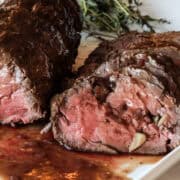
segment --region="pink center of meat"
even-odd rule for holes
[[[20,121],[18,120],[23,120],[24,122],[28,122],[28,119],[25,118],[28,110],[25,103],[26,101],[26,100],[22,91],[21,90],[20,86],[16,84],[7,85],[9,84],[6,85],[5,84],[3,88],[1,84],[0,93],[1,97],[0,114],[0,120],[7,123],[13,120],[13,122]]]
[[[34,104],[30,102],[30,96],[34,97],[33,96],[30,91],[27,90],[24,86],[24,78],[22,73],[17,66],[12,73],[11,67],[4,65],[3,66],[0,70],[0,120],[3,124],[10,123],[14,123],[19,122],[28,123],[35,119],[39,119],[37,118],[43,115],[38,111],[38,107],[37,109],[35,109]]]
[[[117,81],[115,91],[110,92],[106,98],[105,102],[101,103],[95,97],[91,89],[85,89],[81,88],[78,92],[68,98],[68,102],[59,109],[62,114],[58,122],[60,128],[63,132],[63,136],[70,142],[76,142],[77,146],[93,150],[97,149],[97,144],[99,144],[110,147],[123,152],[127,152],[130,144],[136,132],[141,132],[145,133],[148,139],[146,143],[142,146],[150,152],[154,148],[157,152],[162,150],[162,148],[166,148],[166,142],[169,137],[169,133],[160,133],[159,127],[153,123],[149,113],[155,116],[162,113],[166,113],[169,118],[174,119],[176,118],[173,111],[174,106],[171,98],[164,97],[163,101],[166,101],[166,108],[159,101],[162,90],[156,86],[148,84],[146,87],[138,83],[132,78],[122,78]],[[159,144],[157,149],[157,143]]]

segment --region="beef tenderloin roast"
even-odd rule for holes
[[[50,98],[53,94],[62,77],[71,71],[77,53],[77,49],[80,41],[81,21],[79,8],[75,0],[58,0],[54,1],[50,0],[5,0],[0,6],[0,123],[4,124],[20,122],[26,124],[45,117],[47,113],[48,106]]]
[[[80,76],[75,82],[72,87],[61,94],[57,95],[52,99],[51,108],[51,119],[53,126],[53,131],[55,139],[62,145],[69,149],[85,151],[111,153],[115,153],[125,152],[141,154],[163,154],[171,150],[180,145],[180,53],[179,49],[180,41],[180,32],[171,32],[162,34],[134,33],[121,36],[119,39],[112,42],[106,42],[102,44],[90,55],[85,64],[79,71]]]

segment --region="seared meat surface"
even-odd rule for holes
[[[4,124],[20,122],[26,124],[45,117],[47,113],[48,106],[50,98],[53,94],[56,88],[57,81],[60,82],[64,75],[70,73],[77,53],[77,49],[80,41],[80,37],[81,25],[79,8],[75,0],[58,0],[54,1],[48,0],[5,0],[3,4],[0,5],[0,102],[0,122]]]
[[[162,154],[171,150],[180,145],[180,83],[179,79],[180,75],[180,56],[179,51],[180,37],[180,33],[173,32],[161,34],[140,34],[136,33],[124,35],[117,40],[110,42],[105,42],[90,55],[85,64],[79,71],[80,77],[75,81],[74,85],[63,93],[55,96],[52,101],[51,106],[51,120],[53,124],[53,131],[55,139],[62,145],[69,149],[84,151],[111,153],[116,153],[125,152],[141,154]]]
[[[110,41],[105,41],[102,43],[100,45],[96,50],[91,53],[89,57],[85,62],[85,66],[82,66],[79,70],[79,75],[85,74],[86,75],[90,74],[95,71],[93,70],[96,68],[103,62],[116,59],[121,58],[121,54],[125,54],[128,56],[133,53],[134,54],[139,52],[142,53],[144,52],[151,53],[153,52],[157,54],[161,54],[172,58],[173,61],[176,61],[176,63],[180,64],[179,58],[180,56],[180,50],[179,52],[180,44],[180,32],[170,32],[161,34],[155,33],[142,33],[133,32],[126,34],[122,35],[117,39],[116,39],[110,43],[108,42]]]

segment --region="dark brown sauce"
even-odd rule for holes
[[[14,128],[3,126],[0,127],[0,175],[5,179],[25,179],[29,180],[33,179],[46,180],[94,180],[103,180],[126,179],[126,174],[142,163],[153,163],[161,159],[159,157],[129,156],[119,155],[121,156],[113,156],[83,153],[71,152],[65,150],[58,145],[53,139],[51,133],[44,135],[40,135],[40,131],[43,127],[43,125],[32,125],[28,126]],[[126,164],[126,168],[123,168],[124,164]]]

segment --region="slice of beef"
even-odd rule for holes
[[[56,82],[60,82],[64,75],[70,73],[77,53],[77,49],[80,41],[81,21],[79,8],[75,0],[58,0],[54,1],[48,0],[5,0],[3,4],[0,5],[0,122],[4,124],[20,122],[23,123],[29,123],[46,116],[50,97],[52,96],[57,87]]]
[[[88,76],[84,74],[75,81],[74,85],[63,93],[55,96],[52,101],[51,106],[51,120],[53,124],[53,131],[55,139],[62,145],[69,149],[73,149],[81,151],[86,151],[110,153],[128,152],[142,154],[162,154],[171,150],[180,145],[180,83],[179,79],[180,75],[180,56],[178,56],[178,45],[172,45],[172,38],[166,42],[166,46],[153,47],[140,49],[136,48],[127,50],[125,46],[121,45],[119,50],[111,48],[112,53],[115,57],[107,58],[104,63],[96,62],[97,66],[92,66],[93,62],[87,65],[91,72],[87,72]],[[153,35],[163,38],[163,34]],[[96,58],[102,58],[102,55],[98,55]],[[174,53],[176,53],[176,59],[173,58]],[[104,50],[104,58],[107,51]],[[111,42],[109,46],[114,46]],[[116,40],[114,43],[118,43]]]

